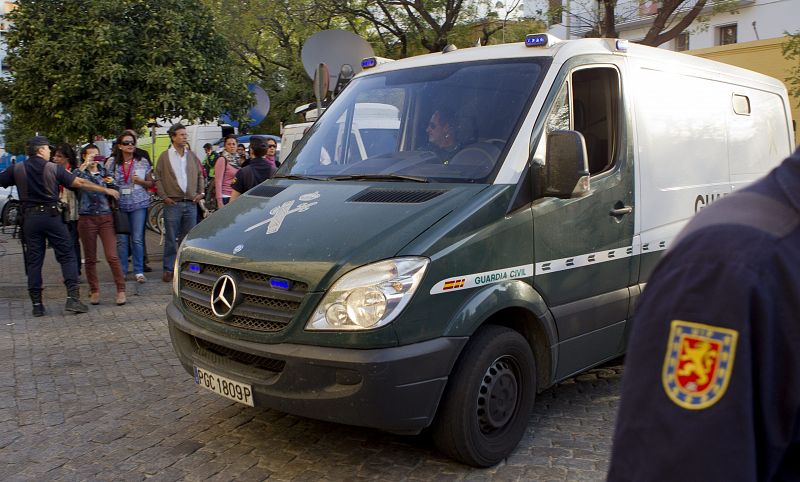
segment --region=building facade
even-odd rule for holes
[[[659,46],[663,48],[680,51],[698,49],[783,37],[786,33],[800,31],[800,0],[709,0],[700,20],[696,20],[677,38]],[[601,13],[596,0],[529,0],[525,4],[525,15],[548,19],[550,27],[549,33],[563,39],[581,38],[597,29]],[[659,8],[659,0],[619,0],[615,12],[617,19],[616,27],[619,37],[635,41],[642,40],[653,23]],[[690,0],[681,8],[688,12],[698,0]]]

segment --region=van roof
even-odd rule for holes
[[[673,51],[628,42],[626,51],[616,49],[617,39],[599,38],[590,38],[561,41],[557,41],[549,47],[527,47],[524,42],[458,49],[447,53],[431,53],[385,63],[359,73],[357,77],[379,73],[411,68],[454,63],[503,59],[551,57],[559,64],[567,59],[580,55],[599,54],[612,54],[653,60],[659,63],[671,64],[686,68],[692,68],[760,82],[773,88],[785,88],[779,80],[748,70],[707,59]]]

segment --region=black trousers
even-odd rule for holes
[[[57,260],[61,266],[64,283],[68,290],[78,286],[78,273],[74,247],[67,227],[59,215],[54,215],[49,212],[37,212],[33,210],[25,211],[23,232],[27,248],[26,262],[28,275],[28,290],[32,293],[39,293],[42,289],[42,268],[46,251],[47,241],[53,247]]]
[[[81,249],[77,225],[77,221],[68,221],[66,224],[69,235],[73,244],[73,248],[75,252],[77,271],[79,276],[81,273]]]

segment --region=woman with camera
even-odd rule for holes
[[[99,283],[96,269],[97,257],[97,238],[99,237],[103,245],[104,254],[112,273],[116,287],[116,305],[122,305],[126,304],[125,281],[116,249],[116,236],[109,197],[101,193],[96,192],[84,191],[80,197],[79,208],[78,230],[83,246],[85,259],[86,275],[90,288],[90,304],[97,305],[100,301]],[[78,172],[79,177],[95,184],[105,187],[114,188],[113,179],[101,165],[105,158],[99,155],[96,145],[90,144],[82,149],[82,155],[83,161]]]

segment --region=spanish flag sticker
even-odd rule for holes
[[[708,408],[721,399],[727,388],[733,368],[738,332],[735,330],[680,320],[672,320],[662,375],[663,387],[668,397],[675,403],[685,409],[696,410]]]
[[[460,278],[458,279],[451,279],[445,281],[442,289],[444,291],[461,288],[465,285],[465,278]]]

